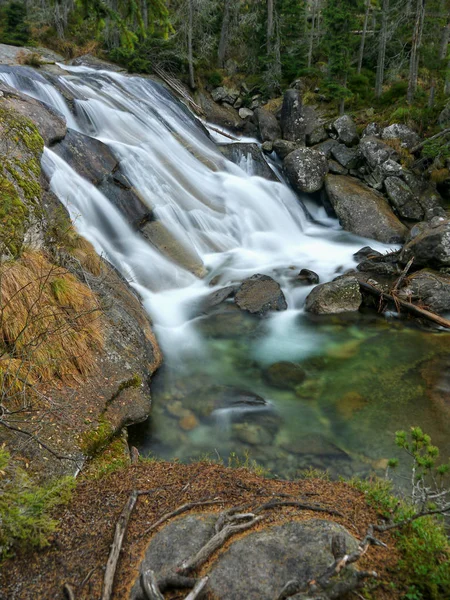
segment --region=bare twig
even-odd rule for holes
[[[411,154],[413,154],[417,152],[423,148],[427,143],[450,133],[450,128],[447,128],[429,138],[426,139],[411,149]]]
[[[313,504],[308,504],[297,501],[283,500],[273,500],[264,504],[257,508],[253,512],[258,515],[262,511],[281,506],[295,507],[316,512],[320,512],[330,514],[330,515],[343,517],[343,514],[333,509]]]
[[[141,582],[141,586],[146,596],[147,600],[164,600],[164,597],[159,588],[156,576],[153,570],[147,570],[142,573],[140,578]]]
[[[199,580],[191,592],[186,596],[185,600],[196,600],[207,584],[209,579],[207,576]]]
[[[73,589],[70,584],[66,583],[65,583],[63,587],[63,591],[64,595],[67,600],[75,600],[75,595]]]

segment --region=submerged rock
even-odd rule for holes
[[[265,315],[268,311],[280,311],[288,309],[285,297],[279,284],[269,276],[260,274],[256,274],[242,282],[235,296],[235,302],[238,307],[243,310],[261,316]]]
[[[263,373],[264,380],[270,385],[284,389],[295,389],[296,386],[300,384],[305,380],[306,376],[304,369],[298,364],[287,361],[280,361],[269,366]]]
[[[429,223],[420,223],[411,229],[407,241],[400,254],[399,260],[402,264],[406,264],[412,258],[414,258],[414,265],[429,266],[437,268],[450,267],[450,221],[436,217]]]
[[[322,188],[325,176],[328,172],[328,164],[324,155],[310,148],[302,147],[290,153],[283,162],[283,166],[287,176],[291,184],[297,191],[301,192],[312,193],[318,191]]]
[[[429,308],[433,311],[439,313],[450,311],[450,275],[446,274],[441,274],[431,270],[422,270],[415,273],[408,278],[406,286],[399,291],[399,296],[408,301],[418,302]]]
[[[398,243],[404,240],[407,230],[394,214],[385,198],[380,194],[352,177],[335,175],[328,175],[325,181],[326,190],[330,201],[344,229],[365,237],[372,238],[385,243]]]
[[[305,311],[316,314],[335,314],[358,311],[362,303],[362,298],[359,283],[355,277],[351,276],[346,276],[327,283],[316,286],[306,298]]]

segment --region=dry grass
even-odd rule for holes
[[[66,382],[77,380],[93,371],[95,367],[94,354],[103,344],[101,313],[97,298],[92,291],[64,269],[53,264],[40,252],[27,251],[19,260],[7,261],[0,265],[0,384],[3,398],[10,401],[22,396],[23,391],[31,385],[56,378]]]
[[[400,158],[401,165],[406,168],[411,168],[414,161],[414,156],[409,152],[407,148],[402,147],[400,139],[395,138],[393,139],[384,139],[383,142],[387,145],[391,147],[396,151]]]
[[[431,171],[430,176],[431,181],[435,183],[442,183],[448,179],[450,178],[450,170],[446,168],[438,168]]]

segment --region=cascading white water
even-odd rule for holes
[[[299,465],[305,449],[296,440],[313,435],[336,442],[354,455],[350,474],[394,450],[388,441],[382,454],[380,443],[386,429],[427,422],[428,406],[420,384],[407,409],[395,404],[399,396],[389,381],[383,388],[377,368],[383,369],[382,358],[401,369],[412,361],[411,350],[420,354],[421,337],[412,344],[411,330],[385,336],[378,325],[312,325],[303,315],[304,300],[311,288],[294,285],[295,274],[303,267],[316,271],[324,282],[354,266],[353,253],[369,242],[345,232],[311,198],[302,198],[314,220],[307,218],[301,202],[286,184],[269,181],[253,175],[255,166],[251,155],[245,154],[239,166],[225,159],[212,140],[226,141],[215,133],[209,137],[192,115],[159,85],[150,80],[80,67],[64,67],[71,73],[47,80],[27,69],[0,69],[0,79],[49,105],[66,117],[69,127],[106,143],[120,162],[120,168],[156,217],[185,249],[200,258],[207,270],[203,280],[164,256],[127,222],[124,216],[100,190],[76,173],[73,168],[51,149],[45,149],[42,163],[56,194],[69,211],[76,227],[135,286],[152,318],[164,353],[167,375],[159,393],[163,406],[154,401],[152,438],[142,446],[167,456],[189,457],[217,449],[225,453],[241,446],[243,431],[232,419],[245,413],[248,424],[261,411],[258,406],[246,409],[220,406],[211,422],[199,410],[197,426],[187,432],[178,430],[163,403],[197,394],[204,403],[217,393],[217,383],[236,396],[243,387],[271,401],[281,423],[275,436],[271,419],[267,429],[248,429],[243,448],[251,444],[261,462],[275,465],[276,472],[291,475]],[[282,285],[290,310],[275,314],[246,330],[245,314],[234,328],[237,334],[227,335],[228,321],[211,336],[203,334],[204,319],[196,309],[201,298],[226,285],[238,282],[256,273],[271,275]],[[310,363],[312,378],[293,392],[267,385],[264,374],[265,367],[282,360],[302,361],[323,356],[332,358],[334,371],[324,373],[320,364]],[[344,455],[322,445],[317,451],[320,467],[330,465],[329,451],[341,466]],[[352,427],[343,416],[354,408],[363,416]],[[313,449],[301,464],[315,465]],[[230,441],[230,428],[241,436]],[[176,414],[186,414],[186,408],[175,407]],[[355,361],[348,368],[340,357]],[[375,397],[364,409],[365,397]],[[382,408],[392,394],[389,410]],[[384,250],[383,245],[371,242],[372,247]],[[409,415],[417,415],[417,421],[409,423]],[[446,428],[437,433],[446,439]],[[361,447],[366,454],[360,461]],[[64,97],[71,98],[71,108]]]

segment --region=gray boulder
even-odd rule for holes
[[[239,90],[225,86],[221,86],[214,89],[211,93],[212,98],[216,102],[225,102],[232,105],[236,102],[239,97]]]
[[[305,311],[316,314],[335,314],[358,311],[362,302],[362,297],[359,283],[355,277],[350,276],[337,279],[334,281],[318,285],[311,292],[306,299],[305,307]]]
[[[389,159],[397,160],[398,155],[394,149],[375,136],[365,136],[361,141],[359,145],[359,152],[367,164],[372,170],[384,163]]]
[[[295,142],[279,139],[278,139],[273,142],[273,149],[276,153],[278,157],[282,160],[292,152],[299,147]]]
[[[319,283],[319,278],[318,274],[311,270],[307,269],[301,269],[301,270],[295,280],[297,282],[303,285],[315,285]]]
[[[412,192],[407,183],[398,177],[387,177],[384,182],[387,195],[391,204],[399,215],[400,217],[411,220],[419,221],[424,218],[424,211],[417,198]]]
[[[264,158],[264,154],[258,144],[252,143],[234,143],[218,146],[222,154],[232,162],[240,166],[243,166],[243,160],[251,159],[249,174],[259,176],[272,181],[279,181],[279,180]]]
[[[336,133],[338,137],[339,141],[349,146],[356,145],[359,141],[359,137],[357,131],[356,126],[354,122],[349,115],[343,115],[334,121],[332,128]]]
[[[402,177],[405,181],[418,201],[424,212],[425,220],[431,220],[433,217],[438,216],[446,218],[446,212],[443,207],[443,199],[432,184],[425,180],[420,178],[413,173],[405,171],[402,175]]]
[[[254,112],[254,116],[259,132],[260,139],[264,142],[269,141],[273,141],[281,137],[281,131],[280,126],[275,116],[270,112],[263,108],[257,108]]]
[[[325,129],[322,125],[319,125],[310,132],[307,131],[306,136],[306,144],[309,146],[314,146],[328,139],[328,135]]]
[[[247,119],[253,117],[254,113],[253,111],[247,108],[243,107],[244,108],[240,108],[238,112],[240,118],[243,119]]]
[[[325,155],[310,148],[302,147],[290,153],[284,160],[283,165],[286,174],[291,184],[297,191],[301,192],[312,193],[320,190],[323,185],[324,179],[328,172],[328,165]]]
[[[338,145],[340,143],[336,140],[332,139],[329,139],[316,145],[311,149],[313,149],[319,152],[320,152],[326,156],[326,158],[330,158],[331,156],[332,149]]]
[[[345,145],[341,143],[336,145],[331,148],[331,154],[336,161],[340,164],[346,169],[354,169],[358,166],[360,159],[359,153],[357,148],[350,148]]]
[[[406,264],[411,258],[414,258],[414,265],[429,266],[437,268],[450,267],[450,221],[436,217],[429,223],[420,223],[411,229],[407,241],[400,254],[399,260],[402,264]]]
[[[269,276],[260,274],[256,274],[245,280],[240,286],[235,296],[235,304],[242,310],[261,316],[265,315],[268,311],[282,311],[287,309],[287,305],[285,297],[279,284]]]
[[[401,289],[399,293],[400,297],[408,301],[419,302],[437,313],[442,313],[450,311],[450,275],[438,273],[431,270],[422,270],[415,273],[408,278],[406,286]]]
[[[385,198],[380,194],[352,177],[336,175],[327,175],[325,182],[325,187],[330,201],[338,217],[343,228],[356,234],[386,243],[398,243],[404,240],[407,230],[394,214]]]
[[[334,160],[330,159],[328,162],[329,172],[333,174],[343,175],[347,175],[349,170],[344,167],[338,162]]]
[[[362,134],[362,138],[370,136],[377,137],[381,136],[381,129],[378,123],[372,122],[367,125]]]
[[[303,111],[302,100],[299,90],[290,89],[285,92],[282,106],[280,120],[282,132],[282,137],[286,140],[296,142],[303,145],[305,144],[306,132],[306,119]]]
[[[382,139],[388,140],[397,139],[399,140],[402,147],[410,150],[416,146],[420,142],[420,138],[417,133],[404,124],[399,124],[395,123],[383,129],[381,135]]]

